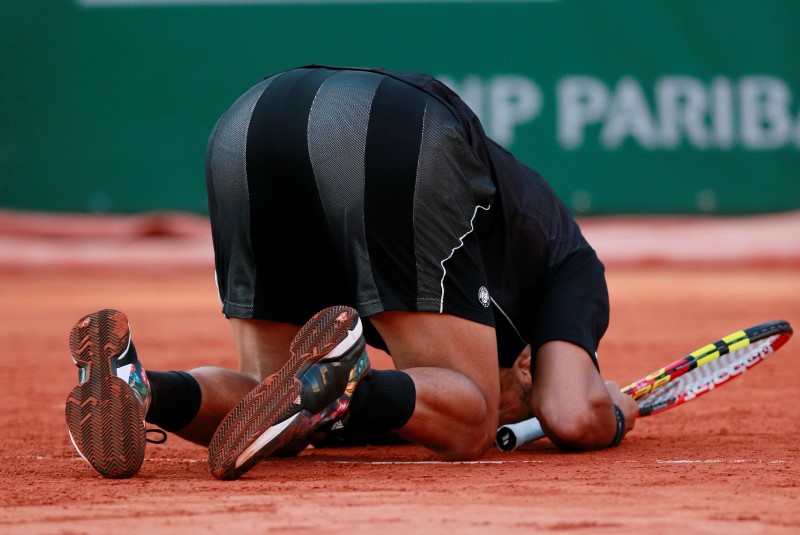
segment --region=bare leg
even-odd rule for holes
[[[256,320],[231,319],[231,324],[239,356],[240,372],[216,367],[203,367],[194,369],[188,372],[199,384],[202,397],[199,411],[192,421],[185,427],[176,432],[179,437],[207,447],[218,426],[229,412],[236,406],[243,397],[259,384],[261,380],[278,371],[289,358],[289,344],[300,327],[288,324]]]
[[[174,433],[180,437],[200,445],[208,446],[215,430],[224,418],[248,392],[254,388],[259,382],[249,376],[226,369],[213,367],[204,367],[194,369],[188,372],[197,381],[200,386],[202,397],[199,411],[192,421],[185,427]]]
[[[381,313],[370,318],[385,340],[397,367],[410,375],[414,381],[417,395],[415,410],[410,420],[398,432],[402,437],[427,447],[449,460],[475,459],[481,456],[491,444],[497,427],[499,406],[499,376],[494,328],[452,316],[433,313],[394,312]]]
[[[432,313],[385,312],[370,318],[381,333],[390,349],[396,366],[411,376],[416,388],[416,403],[414,415],[398,432],[402,437],[430,448],[446,459],[473,459],[481,456],[491,444],[497,427],[499,406],[499,377],[494,328],[452,316]],[[191,371],[203,388],[203,406],[197,418],[184,430],[187,438],[205,443],[222,418],[256,383],[241,380],[255,381],[278,371],[288,359],[290,342],[300,327],[288,324],[254,320],[231,320],[243,374],[225,375],[214,369],[205,373],[204,369]],[[230,396],[215,395],[207,399],[205,391],[229,390]]]
[[[230,321],[239,357],[240,372],[246,374],[259,381],[277,372],[288,360],[290,356],[290,343],[301,327],[295,325],[270,321],[239,319],[232,318]]]

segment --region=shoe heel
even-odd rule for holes
[[[290,350],[293,355],[311,355],[311,361],[316,362],[320,360],[335,360],[342,356],[343,351],[351,346],[350,341],[356,341],[362,335],[359,316],[354,309],[343,306],[335,306],[323,310],[313,316],[301,329],[291,343]]]
[[[79,365],[87,367],[86,380],[72,390],[65,403],[65,416],[71,440],[78,451],[102,476],[109,478],[127,478],[135,474],[143,464],[145,446],[144,407],[134,396],[128,384],[114,374],[114,367],[111,361],[121,355],[128,348],[129,332],[127,317],[121,311],[103,310],[86,316],[73,327],[70,337],[70,349],[74,359]]]
[[[106,309],[89,314],[74,325],[71,331],[69,344],[73,358],[78,365],[89,367],[89,374],[95,370],[104,375],[113,375],[114,370],[111,365],[111,360],[119,356],[126,350],[129,340],[129,329],[127,316],[119,311]]]

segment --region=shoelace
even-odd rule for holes
[[[157,444],[163,444],[167,439],[167,434],[163,430],[156,428],[146,428],[145,431],[146,435],[153,433],[160,435],[160,439],[153,439],[146,437],[146,441],[150,443]]]

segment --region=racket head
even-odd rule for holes
[[[701,396],[739,376],[771,355],[788,341],[793,332],[789,323],[783,320],[776,320],[735,332],[713,343],[702,347],[686,356],[623,388],[622,392],[633,397],[639,406],[639,416],[645,416],[661,412]]]

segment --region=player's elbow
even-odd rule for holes
[[[608,445],[613,437],[613,431],[609,426],[609,416],[611,409],[610,401],[607,396],[599,396],[595,398],[586,398],[583,403],[573,404],[569,406],[560,406],[548,412],[546,417],[543,412],[543,422],[549,438],[559,447],[566,450],[586,450],[599,449]]]

